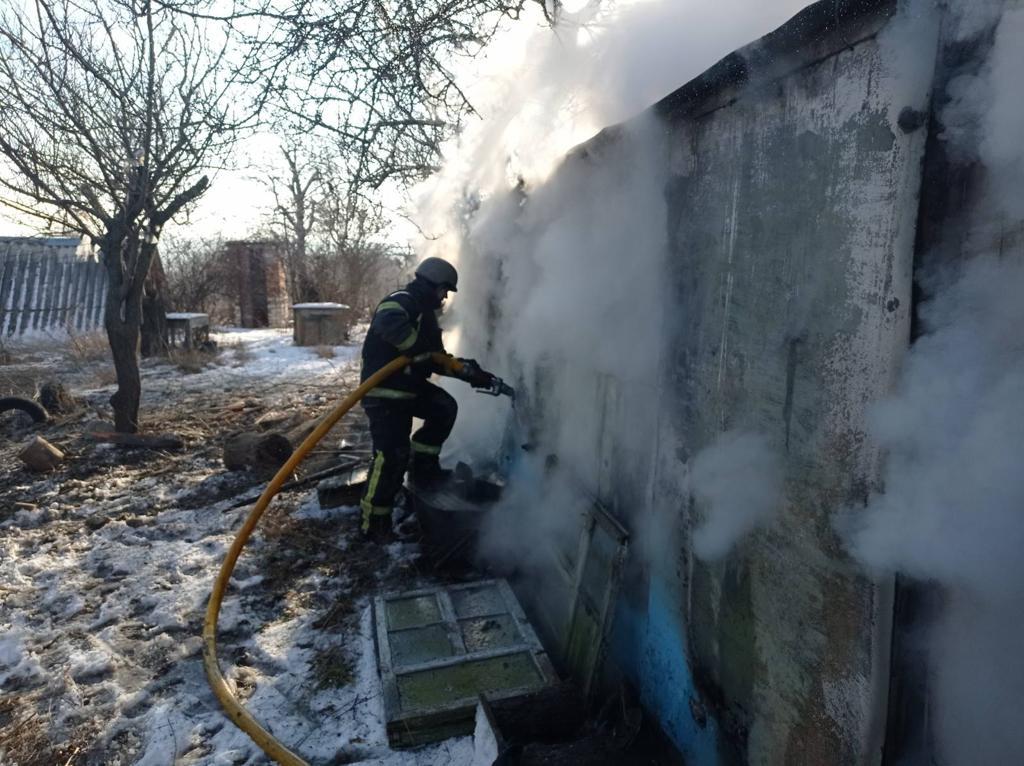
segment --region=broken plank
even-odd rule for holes
[[[38,472],[48,472],[54,470],[64,459],[64,453],[42,437],[36,436],[19,452],[18,457],[29,469]]]
[[[107,443],[122,447],[161,450],[175,450],[184,448],[184,442],[179,436],[172,434],[135,434],[112,431],[89,431],[84,435],[91,441],[101,443]]]
[[[279,492],[289,491],[307,486],[312,483],[328,477],[353,470],[358,461],[351,461],[341,465],[335,466],[299,479],[289,481],[280,487]],[[231,510],[256,502],[261,494],[255,494],[239,500],[224,510]],[[357,470],[368,471],[364,467]],[[365,477],[361,480],[365,482]]]

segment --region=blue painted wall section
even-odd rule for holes
[[[649,590],[649,597],[644,609],[633,608],[625,598],[619,601],[610,646],[612,659],[638,689],[642,703],[648,710],[656,711],[662,728],[692,766],[712,766],[718,763],[716,723],[703,708],[691,673],[684,643],[687,633],[683,615],[666,589],[664,580],[654,579]],[[699,706],[697,716],[703,718],[703,727],[695,718],[693,705]]]

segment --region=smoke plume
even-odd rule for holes
[[[1019,96],[1019,79],[1024,69],[1024,10],[1009,10],[999,19],[1001,4],[986,2],[957,9],[960,35],[973,36],[997,19],[994,47],[982,71],[952,79],[946,93],[948,104],[941,114],[947,148],[956,159],[983,163],[987,187],[973,219],[967,245],[974,258],[918,276],[932,299],[920,309],[926,334],[911,347],[897,392],[874,408],[870,430],[888,454],[883,491],[872,498],[849,538],[852,554],[877,573],[898,571],[941,587],[944,599],[938,622],[928,629],[929,665],[934,676],[930,689],[936,705],[934,730],[943,764],[1018,763],[1024,750],[1024,730],[1020,726],[1019,701],[1024,695],[1024,571],[1024,475],[1019,449],[1024,442],[1024,264],[1020,219],[1024,212],[1024,106]]]
[[[705,509],[704,518],[693,537],[693,551],[702,558],[715,559],[722,557],[745,535],[770,519],[782,501],[782,466],[779,453],[772,449],[767,438],[759,434],[733,431],[726,433],[694,458],[689,472],[693,494]]]
[[[530,439],[558,458],[558,468],[546,470],[533,458],[518,461],[491,540],[491,557],[529,558],[554,535],[577,529],[581,511],[569,497],[600,493],[602,440],[612,440],[623,452],[648,450],[657,433],[643,425],[657,422],[657,383],[665,340],[662,318],[665,311],[667,212],[664,194],[668,153],[664,128],[649,114],[633,117],[732,51],[766,33],[808,3],[802,0],[765,4],[744,0],[726,0],[713,6],[690,0],[679,2],[590,3],[580,12],[568,15],[555,31],[517,26],[468,88],[485,119],[465,132],[450,149],[446,166],[423,192],[422,227],[438,236],[423,253],[457,259],[461,289],[447,317],[450,345],[502,376],[519,370],[520,416],[532,415]],[[449,457],[493,458],[511,416],[506,405],[452,387],[461,407]],[[585,155],[569,151],[604,127],[625,120],[607,139],[589,143]],[[620,401],[620,412],[604,413],[610,400]],[[510,516],[519,524],[514,535],[504,526]]]
[[[990,256],[976,259],[926,307],[929,333],[912,348],[899,392],[875,408],[872,433],[888,451],[884,493],[873,498],[851,540],[854,555],[877,572],[898,571],[943,585],[948,597],[939,624],[932,627],[931,664],[934,674],[938,718],[935,727],[942,752],[950,764],[1009,763],[1024,750],[1024,735],[1017,721],[1018,701],[1024,693],[1024,663],[1017,648],[1024,642],[1024,478],[1020,463],[1020,446],[1024,441],[1024,300],[1024,260],[1003,260]]]
[[[528,437],[543,444],[545,452],[519,459],[488,540],[491,555],[529,564],[553,540],[569,548],[586,504],[578,486],[595,491],[602,479],[602,438],[639,450],[657,435],[657,388],[664,339],[666,231],[664,130],[653,118],[630,120],[612,136],[563,161],[568,150],[604,126],[630,118],[732,50],[770,30],[808,3],[724,1],[712,4],[689,2],[636,3],[609,9],[592,3],[552,33],[517,27],[501,55],[468,87],[484,118],[449,148],[447,165],[424,193],[422,227],[437,236],[425,253],[456,258],[465,283],[449,317],[459,351],[501,374],[518,370],[523,410],[545,412]],[[848,538],[853,555],[875,572],[900,571],[942,584],[947,597],[941,620],[929,633],[939,744],[948,764],[1017,762],[1024,749],[1024,730],[1014,720],[1024,689],[1024,664],[1017,649],[1024,641],[1024,476],[1018,456],[1024,437],[1024,267],[1002,253],[1002,233],[1024,214],[1024,104],[1017,85],[1024,68],[1024,10],[1006,10],[999,0],[983,0],[952,7],[959,35],[971,39],[999,21],[990,63],[949,83],[940,116],[950,154],[985,164],[991,216],[973,230],[969,250],[984,254],[951,273],[923,275],[932,300],[922,312],[927,332],[911,349],[899,390],[873,412],[871,433],[888,454],[883,491],[873,497]],[[774,511],[782,488],[778,463],[764,439],[753,434],[729,433],[692,461],[689,484],[705,517],[693,540],[698,555],[715,559]],[[880,41],[891,50],[909,93],[920,77],[930,77],[934,38],[923,26],[937,21],[926,1]],[[493,456],[510,417],[507,408],[457,389],[462,411],[453,446],[477,458]],[[618,398],[620,412],[605,412],[604,403]]]

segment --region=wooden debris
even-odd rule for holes
[[[311,484],[342,473],[353,475],[361,469],[362,477],[358,479],[360,487],[365,486],[367,468],[358,469],[357,467],[360,461],[349,460],[342,463],[299,479],[292,480],[282,485],[279,491],[283,492],[303,488]],[[254,503],[261,495],[255,494],[235,502],[225,510],[229,510]]]
[[[291,444],[296,447],[302,443],[331,413],[330,409],[319,417],[304,421],[288,429],[285,433],[285,435]]]
[[[41,437],[36,436],[22,449],[18,456],[21,461],[31,470],[38,472],[48,472],[54,470],[64,459],[64,453]]]
[[[123,447],[162,450],[178,450],[184,448],[184,442],[179,436],[172,434],[134,434],[115,432],[94,433],[89,436],[92,440],[103,443],[108,443]]]
[[[97,419],[88,421],[83,425],[83,435],[88,436],[94,432],[101,433],[115,431],[114,423],[103,420]]]
[[[255,426],[260,430],[264,430],[275,429],[295,417],[294,413],[290,413],[277,410],[272,410],[260,416],[255,422]]]
[[[265,433],[243,432],[229,437],[224,444],[223,459],[226,468],[230,470],[239,470],[251,468],[260,473],[274,473],[286,462],[293,452],[292,445],[286,437],[276,433]]]
[[[90,441],[100,443],[108,443],[123,447],[162,450],[177,450],[184,448],[184,441],[178,436],[174,434],[134,434],[117,432],[112,424],[104,421],[91,421],[85,425],[83,436]]]

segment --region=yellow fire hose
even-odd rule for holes
[[[210,594],[203,630],[204,652],[204,665],[210,686],[232,722],[245,732],[273,760],[286,766],[307,766],[306,762],[273,737],[245,708],[234,696],[219,667],[216,646],[217,623],[224,593],[240,553],[273,498],[305,457],[344,415],[370,391],[391,375],[412,362],[430,359],[450,373],[458,373],[463,365],[453,357],[443,354],[430,354],[414,358],[400,356],[371,376],[341,402],[317,428],[307,437],[273,478],[255,504],[229,549]]]

